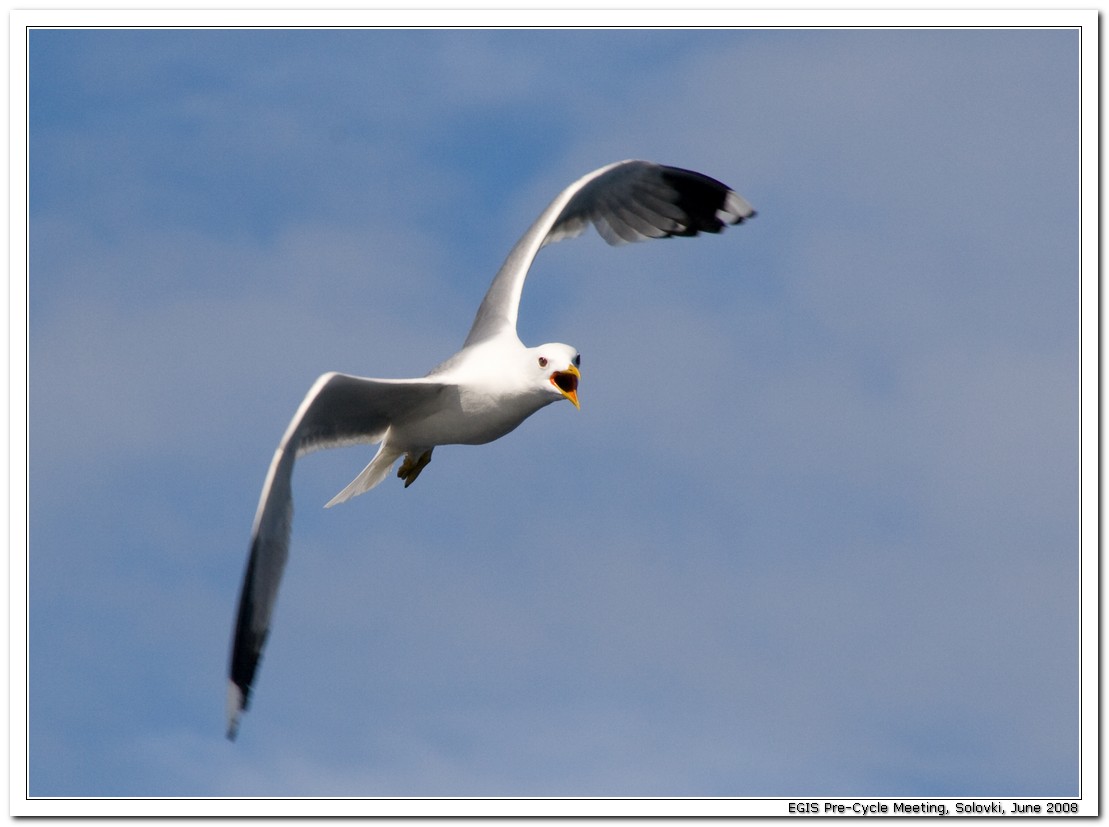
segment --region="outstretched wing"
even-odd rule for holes
[[[701,232],[718,233],[728,224],[736,224],[756,214],[750,204],[726,185],[698,172],[631,159],[603,167],[570,184],[548,207],[512,249],[484,297],[465,343],[466,347],[510,330],[514,332],[523,285],[534,257],[545,244],[580,234],[591,222],[609,245],[672,236],[694,236]]]
[[[293,511],[291,481],[295,458],[316,449],[381,441],[393,419],[417,412],[422,407],[434,404],[451,386],[431,380],[378,380],[328,372],[314,383],[289,425],[275,453],[263,487],[253,526],[250,552],[241,589],[231,653],[228,707],[228,738],[235,738],[240,713],[248,707],[250,689],[268,632],[278,589],[287,558]]]

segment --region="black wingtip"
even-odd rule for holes
[[[247,708],[248,689],[245,690],[233,680],[228,684],[227,713],[227,727],[226,736],[228,740],[234,742],[237,736],[242,712]]]
[[[687,217],[686,226],[670,234],[677,236],[692,237],[702,232],[715,234],[721,232],[726,226],[739,224],[757,214],[748,202],[724,183],[702,173],[677,167],[662,167],[661,174],[664,182],[678,194],[674,203]]]
[[[258,668],[268,631],[257,632],[252,629],[252,617],[254,610],[254,569],[258,550],[252,547],[240,595],[230,660],[227,704],[228,740],[235,741],[241,715],[249,706],[251,688]]]

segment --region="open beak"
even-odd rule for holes
[[[565,371],[556,371],[550,375],[550,382],[568,399],[580,410],[580,406],[577,395],[577,389],[580,378],[580,373],[577,367],[570,365]]]

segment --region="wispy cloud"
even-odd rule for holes
[[[872,31],[722,32],[38,32],[31,40],[31,784],[34,794],[222,795],[671,794],[1066,794],[1076,790],[1077,36],[1071,31]],[[316,454],[298,465],[292,559],[252,710],[233,749],[221,741],[224,666],[237,580],[266,462],[304,390],[325,369],[383,376],[419,375],[455,349],[507,248],[562,186],[594,166],[633,154],[704,170],[750,196],[761,215],[721,237],[610,249],[592,237],[545,248],[526,290],[520,329],[527,341],[568,340],[583,350],[582,413],[556,406],[489,447],[443,449],[411,491],[388,485],[330,512],[319,508],[367,462],[371,448]]]

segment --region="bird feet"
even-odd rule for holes
[[[413,459],[413,453],[406,453],[405,458],[398,470],[397,476],[404,480],[404,487],[406,488],[414,482],[424,468],[430,463],[433,449],[433,448],[422,453],[417,459]]]

